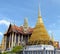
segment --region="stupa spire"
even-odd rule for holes
[[[49,44],[50,40],[50,36],[49,36],[48,32],[47,32],[42,19],[40,11],[40,7],[39,5],[38,12],[38,17],[37,22],[35,27],[29,40],[29,43],[34,44]]]
[[[28,26],[28,22],[27,18],[24,18],[24,25],[23,25],[26,29]]]
[[[38,19],[41,15],[40,8],[40,6],[39,4],[38,11]]]
[[[43,21],[41,15],[40,6],[39,4],[38,11],[38,17],[37,21],[36,26],[39,25],[41,24],[39,23],[43,23]]]

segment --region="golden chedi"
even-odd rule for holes
[[[44,44],[51,45],[49,44],[53,45],[53,42],[48,34],[48,32],[47,32],[42,19],[40,12],[40,10],[38,10],[38,19],[35,27],[29,40],[28,44],[32,45],[32,44],[36,45],[37,44]]]

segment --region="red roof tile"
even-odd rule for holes
[[[11,29],[6,33],[13,31],[14,32],[25,34],[29,34],[30,32],[30,35],[33,31],[33,28],[29,27],[28,28],[26,32],[24,32],[23,26],[17,27],[19,26],[13,25],[12,24],[10,28],[7,29]]]

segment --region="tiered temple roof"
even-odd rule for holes
[[[26,21],[26,18],[24,21],[24,25],[19,27],[14,24],[15,25],[10,24],[8,29],[6,33],[5,34],[12,32],[24,34],[32,34],[33,30],[33,28],[29,27],[27,27],[28,25]]]

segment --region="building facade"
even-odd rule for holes
[[[28,40],[30,37],[32,33],[33,29],[34,28],[28,27],[27,19],[24,19],[24,25],[19,27],[15,25],[10,24],[8,29],[6,33],[4,35],[4,44],[1,44],[5,46],[2,48],[6,49],[9,48],[13,48],[14,46],[25,45],[27,44]]]

